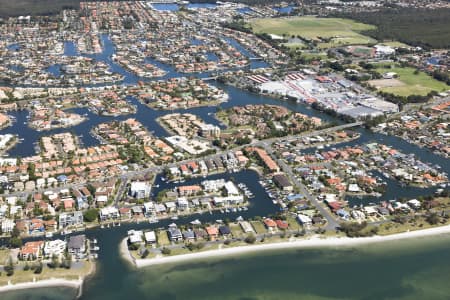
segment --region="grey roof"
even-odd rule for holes
[[[72,236],[69,238],[68,247],[69,248],[75,249],[79,249],[83,248],[85,243],[86,239],[85,235],[78,235],[76,236]]]

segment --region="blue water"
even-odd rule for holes
[[[178,11],[179,9],[179,5],[174,3],[167,4],[157,3],[153,3],[152,6],[155,10],[164,11]]]
[[[187,8],[192,9],[205,8],[209,9],[213,9],[217,7],[217,4],[213,3],[189,3],[187,6]]]
[[[11,51],[19,51],[21,49],[21,45],[17,44],[9,44],[11,45],[7,45],[6,48]]]
[[[17,65],[9,65],[8,68],[16,72],[19,72],[20,73],[24,71],[25,69],[24,67]]]
[[[74,42],[72,41],[65,41],[64,44],[64,55],[67,56],[77,56],[79,55],[77,49],[77,48]]]
[[[55,64],[50,66],[46,69],[46,71],[54,76],[54,77],[59,78],[61,75],[61,65],[59,64]]]
[[[296,7],[291,5],[284,7],[274,7],[274,9],[280,13],[284,14],[288,14],[292,12]]]
[[[214,117],[217,107],[203,107],[170,111],[160,111],[152,109],[142,104],[136,99],[128,96],[128,101],[137,106],[137,113],[128,115],[115,117],[103,117],[93,114],[86,108],[78,108],[70,111],[87,115],[88,120],[78,125],[68,129],[58,129],[49,131],[39,132],[28,127],[27,122],[28,111],[22,111],[9,113],[16,118],[16,122],[11,127],[1,130],[0,134],[9,133],[18,134],[23,141],[15,147],[9,150],[8,154],[14,157],[19,156],[30,156],[35,154],[34,146],[42,136],[69,131],[79,136],[82,143],[86,147],[98,145],[99,141],[90,135],[90,130],[98,124],[115,120],[123,120],[129,118],[135,118],[157,137],[165,137],[169,134],[154,120],[163,115],[175,112],[187,112],[197,115],[206,122],[214,124],[224,128]],[[219,105],[222,109],[249,104],[264,104],[281,105],[291,110],[305,114],[309,116],[314,116],[328,122],[342,123],[342,121],[293,101],[282,101],[272,98],[252,93],[213,81],[208,82],[229,93],[229,101]],[[398,138],[374,133],[360,128],[361,137],[355,141],[344,143],[339,146],[362,144],[374,141],[390,145],[406,153],[415,153],[422,161],[440,165],[444,171],[450,172],[450,162],[424,148],[418,147]],[[126,71],[112,61],[111,57],[115,50],[114,44],[107,35],[101,35],[101,40],[103,47],[102,53],[85,56],[107,63],[113,71],[123,75],[125,84],[136,84],[138,80],[148,81],[148,79],[140,78]],[[434,189],[426,190],[411,188],[403,188],[401,193],[396,195],[398,187],[396,181],[389,185],[386,194],[380,199],[389,200],[396,196],[412,197],[423,192],[432,192]],[[168,72],[165,76],[156,79],[165,79],[192,75],[202,78],[211,76],[211,73],[191,74],[181,74],[175,71],[172,66],[148,58],[144,60],[153,64]],[[233,39],[227,38],[226,40],[244,55],[252,58],[254,55]],[[67,41],[65,45],[65,55],[79,55],[73,42]],[[57,76],[57,65],[53,65],[48,70]],[[361,199],[349,197],[350,203],[359,204]],[[252,61],[252,68],[256,65],[267,65],[262,61]],[[364,203],[375,200],[370,198],[364,198]],[[215,59],[215,55],[209,54],[209,59]],[[305,152],[313,151],[316,149],[305,150]]]
[[[440,63],[441,58],[439,57],[432,57],[428,59],[427,58],[427,63],[431,65],[439,65]]]
[[[237,12],[241,14],[247,14],[255,12],[250,8],[248,7],[243,7],[245,8],[241,8],[237,9]]]

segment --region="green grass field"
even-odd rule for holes
[[[401,86],[384,87],[380,89],[384,92],[391,93],[395,95],[401,96],[418,95],[426,95],[432,91],[442,92],[450,89],[450,86],[433,78],[427,74],[423,72],[419,72],[418,74],[414,74],[416,69],[412,68],[402,68],[396,66],[392,68],[386,65],[383,65],[376,68],[376,71],[382,74],[388,72],[395,72],[398,76],[396,79],[402,82],[404,84]]]
[[[318,18],[310,16],[304,17],[282,18],[265,18],[252,20],[250,24],[254,33],[264,33],[289,36],[300,36],[305,39],[315,40],[322,39],[331,39],[328,41],[319,42],[319,47],[326,48],[342,45],[357,44],[364,44],[375,43],[376,40],[358,33],[365,30],[375,29],[374,26],[353,21],[353,20],[337,18]]]

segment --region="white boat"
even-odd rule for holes
[[[178,216],[174,216],[170,218],[173,220],[178,220],[179,219]]]
[[[53,237],[53,233],[51,232],[46,232],[45,235],[46,238],[52,238]]]

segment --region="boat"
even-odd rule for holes
[[[53,237],[53,233],[51,232],[46,232],[45,235],[46,238],[52,238]]]
[[[178,216],[174,216],[170,218],[173,220],[178,220],[179,219]]]
[[[189,222],[193,225],[201,225],[201,221],[197,219],[196,220]]]

